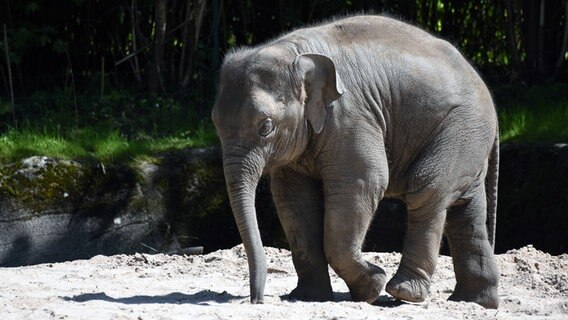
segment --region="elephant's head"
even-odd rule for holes
[[[341,81],[336,73],[334,64],[330,58],[316,54],[305,54],[297,55],[285,50],[273,47],[265,47],[258,49],[242,50],[231,54],[226,58],[221,69],[219,92],[212,113],[212,117],[222,144],[224,171],[232,209],[247,254],[249,267],[252,303],[262,303],[266,274],[265,256],[258,228],[254,204],[255,192],[260,176],[270,168],[284,165],[298,158],[305,149],[312,135],[318,134],[323,130],[326,114],[326,105],[339,98],[343,91]]]

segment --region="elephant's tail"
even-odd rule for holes
[[[487,218],[486,222],[488,234],[488,239],[493,249],[495,249],[496,223],[497,215],[497,202],[498,184],[499,162],[499,130],[497,130],[495,140],[488,161],[488,169],[486,179],[487,208]]]

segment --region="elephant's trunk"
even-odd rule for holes
[[[251,303],[263,303],[264,290],[267,272],[265,255],[256,217],[255,202],[255,191],[265,163],[262,157],[257,156],[253,153],[249,153],[245,156],[239,156],[231,155],[225,148],[223,151],[224,157],[223,161],[226,181],[231,205],[235,219],[247,256],[249,268],[251,299]]]

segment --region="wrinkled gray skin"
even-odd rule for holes
[[[255,188],[263,172],[271,175],[272,190],[279,217],[289,241],[299,285],[289,294],[292,299],[323,301],[333,299],[327,264],[348,284],[353,300],[374,302],[385,285],[387,275],[381,268],[363,260],[361,250],[365,235],[378,204],[383,197],[399,198],[407,204],[408,224],[399,270],[386,285],[386,292],[399,299],[418,303],[426,298],[437,260],[441,239],[444,231],[449,241],[457,283],[450,300],[472,301],[488,308],[498,308],[498,273],[493,254],[498,154],[497,121],[490,93],[478,75],[454,47],[414,27],[389,18],[376,16],[357,16],[314,27],[297,30],[262,46],[235,51],[227,56],[221,69],[219,95],[211,114],[222,143],[224,167],[232,209],[248,256],[252,303],[262,303],[267,270],[264,252],[257,224],[254,203]]]

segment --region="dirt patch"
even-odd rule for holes
[[[429,297],[426,302],[420,304],[400,303],[383,293],[375,305],[351,302],[346,285],[331,271],[336,302],[314,303],[287,301],[287,293],[294,288],[297,281],[289,250],[266,248],[268,266],[265,305],[251,305],[249,301],[248,274],[246,256],[241,245],[231,249],[195,256],[134,254],[134,255],[99,256],[86,260],[12,268],[0,268],[0,319],[228,319],[477,319],[568,319],[568,254],[553,256],[529,246],[498,255],[497,260],[501,273],[500,291],[501,305],[499,310],[487,310],[473,303],[445,301],[455,286],[451,258],[441,255]],[[393,275],[400,259],[399,253],[364,253],[366,259],[384,267],[389,277]]]

